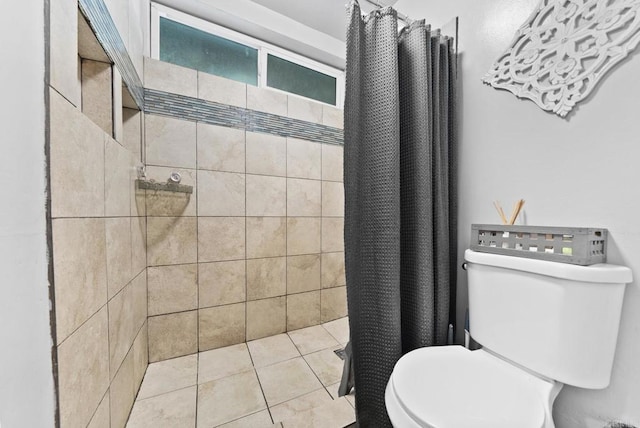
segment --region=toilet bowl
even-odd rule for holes
[[[545,261],[467,251],[464,256],[468,266],[469,303],[471,334],[484,347],[474,352],[460,346],[438,346],[417,349],[404,355],[396,364],[385,391],[386,408],[393,426],[399,428],[553,428],[552,406],[564,384],[593,389],[604,388],[609,384],[625,285],[632,281],[631,272],[627,267],[603,264],[588,266],[577,266]]]

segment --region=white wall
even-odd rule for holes
[[[496,90],[481,83],[481,78],[495,60],[508,46],[514,33],[537,5],[538,0],[451,0],[447,2],[425,2],[418,0],[400,0],[396,5],[397,9],[415,19],[424,18],[436,25],[442,25],[456,15],[460,16],[461,70],[461,118],[459,220],[460,262],[464,248],[468,248],[470,223],[500,223],[491,202],[498,199],[509,208],[519,198],[524,198],[526,223],[532,225],[583,226],[607,227],[610,232],[609,262],[630,266],[638,280],[640,276],[640,169],[637,165],[640,156],[640,52],[636,54],[612,71],[587,101],[582,103],[567,120],[542,111],[532,102],[518,99],[510,93]],[[640,281],[635,281],[627,287],[614,368],[610,388],[594,391],[565,387],[556,403],[555,418],[558,428],[602,428],[608,420],[617,419],[640,426],[640,335]],[[463,315],[466,305],[466,276],[460,271],[459,315]]]
[[[45,133],[44,80],[44,0],[25,0],[18,2],[3,2],[0,11],[0,57],[4,59],[0,71],[0,130],[0,177],[2,201],[0,205],[0,425],[5,428],[38,427],[54,427],[54,395],[51,363],[45,217],[45,162],[44,149]]]

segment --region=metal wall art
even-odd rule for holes
[[[606,73],[629,54],[640,41],[640,0],[541,0],[538,7],[522,27],[517,31],[510,47],[494,64],[489,72],[484,76],[483,81],[495,88],[506,89],[520,98],[527,98],[535,102],[541,109],[553,112],[562,117],[571,111],[575,104],[587,97]]]

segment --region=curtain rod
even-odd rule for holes
[[[398,18],[408,24],[410,24],[414,21],[408,17],[409,16],[403,14],[396,10]],[[364,0],[367,2],[371,4],[380,8],[387,7],[379,2],[379,1],[375,0]]]

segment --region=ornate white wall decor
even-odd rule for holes
[[[482,81],[494,87],[508,90],[518,97],[531,99],[541,108],[563,117],[580,101],[592,91],[603,76],[634,49],[640,40],[640,0],[541,0],[540,4],[527,21],[516,33],[510,48],[496,61],[489,72],[484,77]]]

